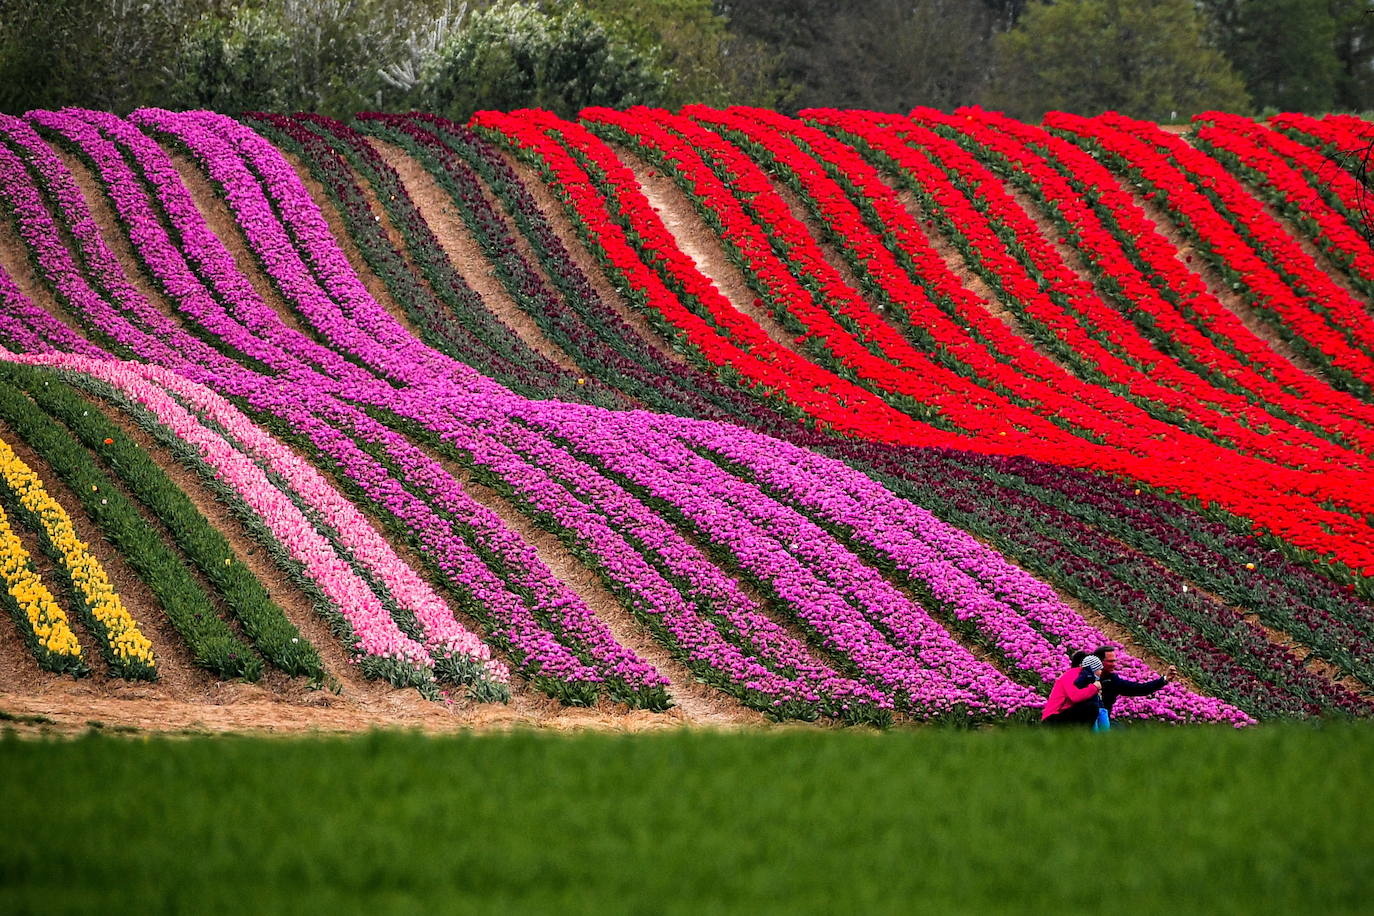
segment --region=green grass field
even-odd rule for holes
[[[0,740],[0,912],[641,912],[895,912],[1342,913],[1374,910],[1374,827],[1368,805],[1374,789],[1374,728],[1335,726],[1209,730],[1142,729],[1098,735],[1019,729],[869,733],[796,730],[750,734],[676,733],[642,736],[516,734],[436,738],[394,733],[312,740],[224,738],[154,739],[94,737],[72,741]]]

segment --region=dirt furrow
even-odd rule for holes
[[[575,373],[580,371],[568,356],[546,336],[535,320],[522,309],[509,294],[497,273],[496,268],[484,253],[480,243],[470,230],[449,194],[420,162],[393,145],[375,138],[369,138],[369,143],[398,174],[407,192],[455,269],[479,296],[487,308],[529,347],[564,370]]]
[[[755,321],[774,342],[787,349],[796,351],[792,336],[761,302],[747,282],[743,271],[730,260],[720,236],[698,215],[693,204],[678,187],[674,180],[623,147],[610,145],[622,164],[632,172],[649,204],[658,214],[680,250],[694,262],[697,268],[724,296],[735,309]]]

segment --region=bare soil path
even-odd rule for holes
[[[705,221],[673,180],[623,146],[610,144],[621,163],[632,172],[649,204],[658,214],[680,250],[694,262],[697,268],[725,297],[735,309],[755,321],[774,342],[787,349],[796,351],[793,337],[759,300],[745,278],[744,272],[731,261],[719,236]]]
[[[522,309],[511,296],[448,193],[422,164],[398,147],[376,138],[369,138],[369,143],[398,174],[407,192],[455,269],[480,297],[487,308],[529,347],[564,370],[576,373],[579,369],[554,341],[549,340],[535,320]]]
[[[564,207],[536,170],[503,153],[504,157],[533,199],[540,214],[561,241],[570,259],[586,279],[602,304],[613,312],[661,355],[674,363],[685,365],[688,361],[664,339],[640,310],[625,300],[603,270],[595,256],[583,242]]]

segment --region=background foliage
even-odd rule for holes
[[[871,0],[842,4],[817,0],[193,0],[0,0],[0,110],[14,112],[72,104],[124,112],[140,106],[207,107],[231,113],[253,109],[306,110],[344,117],[363,109],[427,108],[460,117],[477,108],[549,107],[566,116],[585,104],[753,104],[788,110],[819,105],[902,111],[920,103],[944,108],[977,103],[1031,119],[1050,107],[1092,115],[1110,107],[1138,117],[1181,119],[1210,106],[1244,112],[1358,110],[1374,108],[1374,19],[1367,0]]]

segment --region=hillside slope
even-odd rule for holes
[[[1051,119],[1052,132],[975,111],[899,117],[817,110],[801,117],[691,107],[681,113],[589,110],[580,124],[534,112],[480,113],[471,130],[427,116],[363,115],[351,127],[321,118],[136,112],[128,121],[89,112],[35,113],[0,123],[2,343],[29,364],[1,430],[72,518],[159,654],[156,682],[132,683],[97,663],[86,678],[43,672],[12,631],[0,638],[0,709],[73,726],[90,719],[145,728],[360,728],[393,721],[422,727],[755,725],[786,718],[839,722],[992,721],[1033,715],[1072,648],[1121,645],[1123,674],[1145,680],[1175,665],[1180,677],[1152,698],[1122,700],[1120,716],[1203,721],[1370,714],[1374,680],[1370,453],[1373,256],[1358,230],[1358,187],[1318,179],[1320,129],[1279,119],[1271,127],[1213,114],[1186,140],[1122,118]],[[200,544],[122,483],[161,551],[179,552],[208,611],[188,617],[149,559],[140,577],[126,535],[64,486],[52,448],[104,462],[101,442],[32,387],[64,385],[152,461],[224,546],[216,554],[320,655],[315,674],[281,665]],[[217,627],[265,672],[250,683],[204,663],[208,634]],[[19,517],[39,578],[62,581]],[[1321,129],[1348,138],[1359,127],[1336,119]]]

